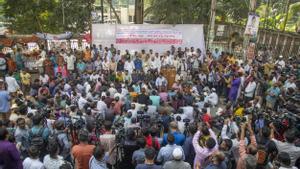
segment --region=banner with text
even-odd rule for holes
[[[98,45],[101,44],[104,46],[110,46],[110,44],[115,44],[118,49],[123,50],[128,49],[130,52],[139,51],[143,49],[146,50],[152,49],[156,52],[165,52],[166,50],[170,50],[170,46],[173,45],[176,47],[190,47],[199,48],[205,54],[205,47],[203,29],[203,25],[192,24],[176,25],[153,24],[141,25],[143,24],[127,25],[120,25],[98,24],[93,24],[92,39],[94,44]]]
[[[119,44],[169,44],[173,45],[176,44],[181,45],[183,41],[182,37],[182,33],[180,31],[169,29],[140,29],[136,30],[128,29],[117,29],[116,36],[116,43]]]

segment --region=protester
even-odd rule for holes
[[[21,45],[14,51],[5,55],[0,52],[0,168],[23,168],[28,167],[61,168],[77,168],[154,169],[169,168],[222,169],[251,168],[262,169],[299,167],[300,157],[299,143],[300,105],[299,81],[300,73],[299,61],[297,57],[287,59],[283,56],[278,59],[274,52],[266,51],[264,57],[256,56],[243,61],[238,55],[217,49],[204,51],[190,47],[173,47],[161,53],[152,49],[138,51],[120,50],[113,44],[108,47],[100,45],[94,45],[83,50],[58,47],[47,50],[41,47],[36,56],[37,63],[29,67],[26,49]],[[15,62],[17,67],[13,73]]]

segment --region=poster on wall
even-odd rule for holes
[[[204,36],[203,29],[203,25],[197,24],[174,25],[160,24],[151,24],[147,25],[139,24],[130,25],[104,24],[93,24],[92,38],[93,44],[105,46],[109,46],[114,43],[116,47],[122,51],[128,49],[131,53],[135,51],[146,50],[146,51],[152,49],[156,52],[164,52],[171,49],[170,48],[172,45],[176,47],[188,48],[193,47],[196,49],[199,48],[204,54],[205,48]]]
[[[245,35],[256,36],[258,32],[259,26],[259,21],[260,17],[256,14],[252,14],[254,13],[248,15],[248,19],[245,31]]]
[[[255,57],[255,43],[250,43],[247,49],[247,60],[250,62],[248,63],[252,63],[252,59],[253,61]]]

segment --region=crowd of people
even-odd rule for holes
[[[299,83],[300,71],[299,56],[289,57],[278,56],[266,50],[260,50],[254,59],[245,61],[230,53],[222,52],[217,49],[204,51],[192,48],[172,47],[162,54],[152,50],[147,51],[143,50],[132,53],[128,51],[119,51],[113,44],[109,47],[93,46],[82,51],[65,49],[57,49],[45,50],[43,45],[40,46],[40,52],[36,65],[38,77],[24,65],[23,47],[19,47],[12,53],[4,54],[0,52],[0,169],[115,169],[256,169],[294,169],[300,166],[300,137],[299,128],[300,102]],[[175,70],[175,77],[166,77],[162,70]],[[175,83],[171,84],[170,78],[174,78]]]

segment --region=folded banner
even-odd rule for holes
[[[176,44],[180,45],[183,41],[182,36],[182,32],[176,30],[166,29],[136,29],[138,30],[130,29],[117,29],[116,34],[116,43],[119,44],[172,44],[172,45]]]
[[[61,40],[68,39],[72,37],[72,33],[71,32],[67,32],[63,34],[56,34],[40,33],[36,33],[36,36],[42,39],[51,40]]]

